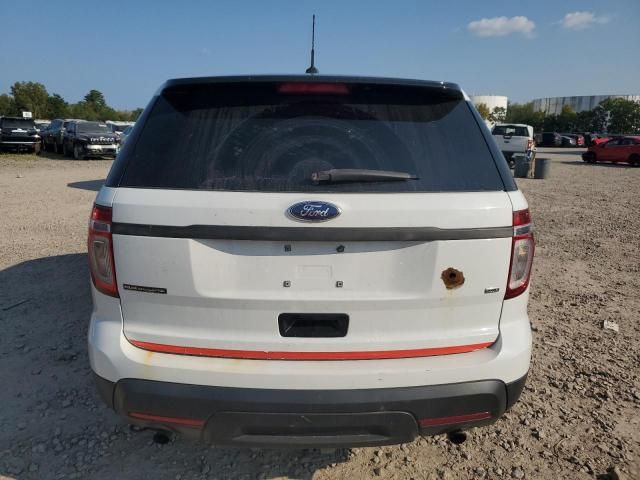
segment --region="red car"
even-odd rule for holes
[[[640,166],[640,136],[627,136],[617,138],[591,145],[586,152],[582,154],[583,160],[590,163],[594,163],[599,161],[620,162],[627,162],[634,166]]]

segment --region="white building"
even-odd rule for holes
[[[533,99],[533,105],[534,111],[541,111],[548,115],[553,114],[560,114],[564,106],[568,105],[576,112],[591,110],[598,106],[600,102],[608,98],[622,98],[633,101],[640,102],[640,95],[595,95],[591,96],[552,97]]]
[[[503,107],[506,111],[508,104],[508,97],[504,96],[494,95],[472,95],[470,96],[472,103],[476,106],[482,103],[487,105],[487,106],[491,112],[497,107]]]

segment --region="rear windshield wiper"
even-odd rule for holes
[[[328,183],[351,182],[379,182],[394,181],[417,180],[418,176],[405,172],[362,169],[332,169],[330,170],[320,171],[312,173],[311,179],[315,184]]]

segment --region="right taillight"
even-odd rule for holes
[[[97,205],[94,204],[89,222],[88,245],[88,254],[91,277],[94,285],[97,290],[107,295],[115,297],[119,297],[116,279],[111,229],[112,219],[112,208]]]
[[[527,289],[530,278],[535,246],[533,231],[529,210],[526,209],[513,212],[513,232],[511,257],[508,280],[505,296],[505,299],[513,298],[523,293]]]

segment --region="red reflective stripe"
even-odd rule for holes
[[[326,352],[308,351],[269,351],[237,350],[179,346],[153,343],[133,340],[129,340],[131,344],[142,349],[163,353],[198,356],[228,358],[271,360],[360,360],[410,358],[466,353],[488,347],[494,343],[492,342],[458,346],[403,350],[363,351],[344,351]]]
[[[170,417],[148,414],[137,412],[128,412],[130,417],[144,420],[157,421],[157,422],[170,423],[199,428],[204,426],[205,421],[203,420],[185,418],[175,417]]]
[[[480,412],[476,413],[454,416],[423,419],[419,420],[420,425],[426,427],[447,425],[463,423],[471,421],[477,421],[491,418],[491,412]]]

